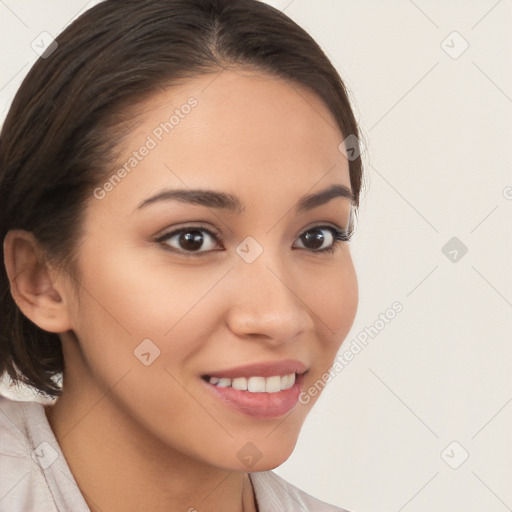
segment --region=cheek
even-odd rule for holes
[[[187,268],[150,262],[143,263],[141,258],[134,258],[128,254],[101,251],[101,257],[93,258],[92,253],[82,275],[80,300],[76,309],[74,322],[82,350],[82,356],[95,383],[103,392],[115,388],[112,398],[121,400],[131,416],[141,417],[143,423],[150,420],[155,409],[166,405],[161,417],[167,420],[172,417],[178,425],[187,425],[186,433],[204,416],[204,411],[183,391],[182,384],[188,382],[194,370],[193,360],[207,338],[216,299],[209,300],[208,292],[223,273],[221,269],[215,272],[210,270],[208,274],[191,266]]]
[[[356,315],[358,304],[358,286],[356,273],[347,247],[347,251],[343,256],[343,261],[338,261],[332,265],[327,265],[318,278],[308,278],[309,292],[305,301],[310,307],[318,327],[318,332],[324,333],[331,352],[336,352],[348,334],[353,324]]]
[[[103,248],[101,256],[89,259],[85,266],[84,281],[96,300],[111,316],[110,321],[117,321],[119,326],[139,337],[160,336],[169,330],[187,304],[193,301],[197,292],[195,284],[191,280],[192,275],[180,271],[179,267],[167,266],[156,264],[144,258],[143,250],[109,251]]]
[[[316,319],[317,338],[318,342],[314,347],[314,362],[304,382],[303,390],[299,398],[300,407],[307,414],[319,398],[328,380],[336,357],[352,326],[357,312],[358,302],[358,285],[356,273],[349,255],[342,265],[337,265],[335,270],[331,267],[322,278],[318,280],[318,284],[312,288],[313,292],[309,294],[308,303],[311,307],[312,314]]]
[[[154,345],[153,351],[165,366],[183,364],[199,350],[201,341],[207,330],[207,325],[215,315],[215,304],[219,302],[214,289],[216,283],[225,272],[222,268],[207,269],[196,266],[176,265],[144,260],[137,251],[119,252],[100,250],[101,257],[94,257],[93,253],[83,259],[88,265],[82,265],[81,297],[75,320],[78,335],[83,340],[86,352],[101,366],[112,360],[118,366],[129,366],[136,360],[134,352],[144,340],[151,340]],[[150,342],[142,346],[152,347]]]

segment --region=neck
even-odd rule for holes
[[[91,512],[134,512],[142,510],[174,510],[210,512],[230,511],[251,512],[256,511],[253,489],[247,473],[214,467],[167,446],[153,436],[141,425],[134,422],[105,394],[88,386],[74,386],[70,382],[54,405],[45,407],[47,417],[73,475]]]

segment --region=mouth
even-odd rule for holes
[[[296,372],[287,375],[279,376],[279,375],[267,377],[257,376],[252,376],[248,378],[244,377],[239,377],[232,379],[224,377],[217,377],[203,376],[202,378],[210,384],[219,388],[231,388],[240,391],[246,391],[250,393],[274,393],[290,389],[295,383],[297,376]]]
[[[249,416],[261,418],[275,418],[290,412],[296,405],[303,385],[304,377],[308,371],[305,365],[297,361],[289,360],[277,363],[263,363],[203,374],[201,378],[213,396],[229,407]]]

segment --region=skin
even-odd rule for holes
[[[338,243],[335,252],[317,253],[301,245],[300,235],[315,225],[347,226],[351,201],[340,196],[310,211],[296,214],[293,208],[300,197],[337,183],[350,187],[348,161],[337,148],[344,138],[327,106],[309,90],[265,74],[226,70],[217,76],[210,74],[160,92],[142,105],[136,126],[121,143],[120,166],[172,112],[194,95],[199,104],[117,185],[100,200],[91,195],[85,214],[85,231],[79,247],[79,282],[41,259],[36,240],[27,232],[11,231],[5,240],[6,262],[14,298],[24,313],[43,329],[60,333],[65,357],[64,392],[55,405],[46,407],[47,417],[85,499],[92,511],[188,510],[193,507],[205,512],[257,510],[247,472],[270,470],[284,462],[294,449],[302,424],[318,396],[305,405],[297,404],[288,415],[272,419],[255,418],[223,404],[208,391],[200,376],[210,371],[258,362],[298,359],[309,368],[304,384],[306,390],[329,368],[353,323],[358,303],[357,279],[347,242]],[[178,202],[160,201],[137,210],[139,203],[165,188],[208,188],[237,195],[246,207],[241,213]],[[220,243],[206,234],[202,250],[223,249],[188,257],[165,249],[165,242],[154,242],[161,234],[200,222],[223,239]],[[263,253],[249,265],[236,253],[236,247],[249,235],[263,248]],[[148,367],[133,355],[143,339],[151,339],[161,352]],[[236,453],[250,441],[261,452],[261,459],[249,469]],[[178,236],[171,243],[179,252]]]

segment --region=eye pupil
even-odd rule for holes
[[[195,230],[193,231],[189,231],[182,233],[179,240],[182,247],[188,250],[195,250],[200,249],[203,242],[203,237],[200,231]]]
[[[309,242],[313,242],[312,247],[310,244],[309,248],[316,249],[322,246],[325,238],[321,230],[317,229],[313,229],[304,233],[302,237],[305,245]]]

